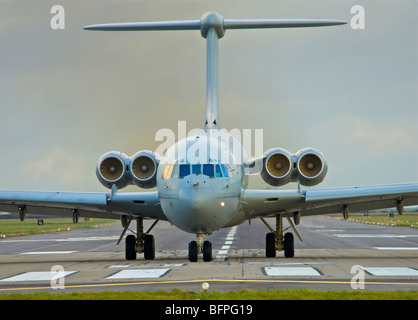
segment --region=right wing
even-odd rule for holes
[[[126,215],[153,219],[166,220],[165,216],[160,205],[158,191],[149,192],[119,193],[112,190],[111,194],[105,193],[84,193],[62,192],[24,191],[18,191],[0,190],[0,211],[5,212],[15,212],[23,214],[44,215],[72,217],[75,212],[82,217],[102,218],[113,219],[119,219],[121,215]]]
[[[302,216],[335,213],[342,213],[345,208],[349,208],[350,212],[388,208],[392,208],[398,205],[403,206],[418,205],[418,183],[411,183],[409,184],[377,185],[375,186],[353,187],[322,189],[295,190],[245,190],[243,194],[242,201],[244,210],[248,219],[267,216],[272,216],[278,213],[295,212],[300,212]]]

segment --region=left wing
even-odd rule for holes
[[[119,193],[114,190],[110,193],[83,193],[61,192],[23,191],[12,191],[0,190],[0,211],[5,212],[18,212],[23,218],[25,214],[44,215],[61,216],[72,217],[75,213],[82,217],[104,218],[113,219],[119,219],[121,215],[127,215],[152,219],[167,220],[161,208],[157,191],[151,192],[125,193]]]
[[[418,183],[410,183],[408,184],[380,185],[372,186],[323,189],[295,190],[245,190],[242,197],[242,201],[244,210],[248,219],[273,215],[278,213],[293,212],[299,212],[303,215],[311,215],[337,213],[341,213],[351,211],[359,211],[397,207],[401,213],[403,210],[403,206],[418,205]]]

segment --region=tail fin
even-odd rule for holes
[[[174,30],[200,30],[202,37],[207,38],[207,88],[206,105],[205,130],[214,129],[219,129],[219,123],[218,84],[218,39],[223,37],[226,29],[278,28],[315,27],[341,25],[346,23],[345,21],[333,20],[284,19],[237,20],[225,19],[217,12],[206,12],[200,20],[174,21],[147,22],[117,23],[93,25],[84,27],[85,30],[116,31],[151,31]]]

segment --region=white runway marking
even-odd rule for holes
[[[55,254],[69,254],[77,252],[78,251],[41,251],[39,252],[25,252],[20,254],[23,255],[32,255]]]
[[[54,279],[58,279],[57,277],[57,273],[55,272],[27,272],[22,274],[10,277],[0,280],[5,282],[8,281],[14,282],[25,281],[50,281]],[[65,277],[75,273],[77,273],[77,271],[65,271],[61,273],[58,273],[64,277]]]
[[[412,268],[406,267],[365,267],[364,270],[368,273],[375,276],[418,276],[418,270]]]
[[[15,239],[1,240],[1,242],[8,243],[30,242],[73,242],[94,241],[111,241],[117,240],[120,238],[117,236],[103,236],[99,237],[80,237],[56,239]]]
[[[341,238],[418,238],[418,235],[405,235],[387,234],[334,234],[332,235]]]
[[[375,247],[375,249],[380,250],[418,250],[418,247]]]
[[[233,226],[235,227],[232,227],[227,236],[224,245],[220,248],[222,249],[218,251],[216,256],[214,260],[217,261],[226,261],[228,257],[228,255],[230,248],[233,243],[236,231],[237,231],[237,226]]]
[[[112,275],[105,278],[106,279],[127,279],[148,278],[158,278],[163,276],[168,273],[171,269],[134,269],[130,270],[123,270],[119,271]]]
[[[113,265],[106,267],[109,268],[114,268],[116,269],[129,268],[132,266],[130,265]]]
[[[315,269],[311,267],[264,267],[263,269],[266,275],[271,276],[321,276],[321,274]]]

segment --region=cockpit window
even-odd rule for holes
[[[192,174],[201,174],[201,165],[199,164],[196,164],[192,165]]]
[[[225,178],[234,177],[228,165],[220,164],[202,164],[204,165],[198,164],[192,164],[194,165],[187,164],[175,165],[167,165],[164,169],[162,176],[163,179],[178,178],[183,178],[191,174],[202,174],[212,178],[217,177],[227,177]]]
[[[171,178],[178,178],[179,176],[179,166],[177,165],[173,165],[173,169],[171,174]]]
[[[215,168],[216,168],[216,171],[215,176],[218,177],[222,177],[221,168],[220,170],[220,166],[218,163]]]
[[[212,164],[203,164],[203,174],[205,175],[213,178],[214,176],[214,165]]]
[[[221,164],[220,167],[221,165],[222,172],[224,177],[233,177],[233,175],[231,171],[229,166],[227,165]]]
[[[184,178],[186,176],[190,175],[190,165],[188,164],[182,164],[181,166],[180,164],[180,169],[179,176],[180,178]]]

